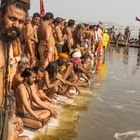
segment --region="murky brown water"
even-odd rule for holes
[[[140,50],[132,48],[129,48],[129,50],[123,48],[119,49],[113,48],[111,53],[108,54],[106,58],[102,60],[98,59],[97,62],[97,71],[94,79],[91,84],[91,88],[92,94],[90,94],[89,89],[83,90],[82,94],[75,99],[76,100],[72,105],[68,105],[63,108],[63,114],[59,119],[61,124],[56,127],[54,127],[48,131],[48,135],[39,136],[34,140],[116,140],[140,140],[140,131],[136,131],[140,129],[140,69],[140,54]]]
[[[113,52],[107,56],[105,64],[102,65],[102,70],[99,70],[96,76],[96,80],[93,81],[93,94],[91,103],[89,104],[89,108],[87,112],[82,112],[80,116],[79,125],[76,129],[77,137],[73,140],[116,140],[114,139],[121,140],[140,140],[140,131],[136,131],[140,129],[140,56],[139,52],[140,50],[132,48],[127,49],[123,48],[115,50],[113,47]]]

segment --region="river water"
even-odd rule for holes
[[[82,90],[82,94],[80,96],[76,97],[75,102],[71,105],[67,105],[63,107],[63,112],[59,120],[59,125],[50,129],[48,133],[44,135],[39,136],[34,140],[140,140],[140,49],[130,48],[114,48],[112,47],[105,57],[101,59],[97,59],[95,62],[96,70],[94,77],[91,83],[91,88],[89,89]]]
[[[127,49],[123,48],[112,48],[111,53],[107,56],[104,64],[102,64],[102,69],[97,72],[95,80],[93,80],[92,87],[93,94],[90,102],[88,111],[81,113],[79,123],[78,121],[79,126],[76,129],[77,137],[73,140],[131,140],[140,140],[140,50],[132,48]]]

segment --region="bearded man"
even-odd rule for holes
[[[10,89],[12,79],[16,71],[16,69],[18,62],[20,59],[21,51],[19,37],[25,21],[30,5],[30,1],[28,0],[1,0],[0,15],[1,17],[0,22],[1,20],[0,27],[0,112],[6,112],[5,110],[7,106],[8,102],[7,101],[7,96]],[[1,117],[0,115],[0,120],[2,120],[2,122],[0,122],[0,139],[7,139],[3,134],[7,135],[3,132],[7,123],[5,124],[7,115],[2,115]]]

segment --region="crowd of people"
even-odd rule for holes
[[[2,138],[5,130],[4,128],[6,123],[7,109],[9,118],[8,121],[9,125],[8,136],[8,140],[17,140],[21,139],[28,140],[28,136],[19,137],[19,134],[22,133],[23,127],[29,127],[33,129],[38,129],[48,124],[49,120],[53,117],[57,117],[57,111],[55,106],[59,101],[66,103],[68,99],[73,99],[75,95],[80,93],[79,87],[88,87],[88,82],[91,78],[91,74],[89,69],[87,66],[87,61],[92,61],[96,57],[101,57],[106,54],[106,52],[109,40],[109,36],[106,29],[103,28],[102,24],[94,25],[89,25],[85,23],[76,24],[76,22],[72,19],[67,20],[60,17],[53,18],[55,17],[51,12],[47,12],[42,18],[39,13],[34,13],[32,17],[27,17],[28,10],[30,6],[29,0],[1,0],[1,15],[0,50],[0,59],[1,57],[0,66],[0,100],[1,114],[4,112],[0,117],[1,121],[4,115],[4,120],[1,124],[0,130]]]

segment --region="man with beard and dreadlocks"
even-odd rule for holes
[[[21,52],[19,37],[24,24],[25,19],[27,15],[30,5],[30,0],[1,0],[0,15],[1,17],[0,22],[1,20],[0,27],[0,60],[1,58],[0,65],[0,111],[1,117],[0,115],[0,120],[2,120],[0,123],[0,139],[2,140],[6,140],[8,135],[8,113],[9,111],[8,106],[11,106],[7,103],[9,103],[8,98],[10,94],[9,94],[11,90],[10,88],[12,79],[16,71],[16,69],[18,62],[20,58]]]

